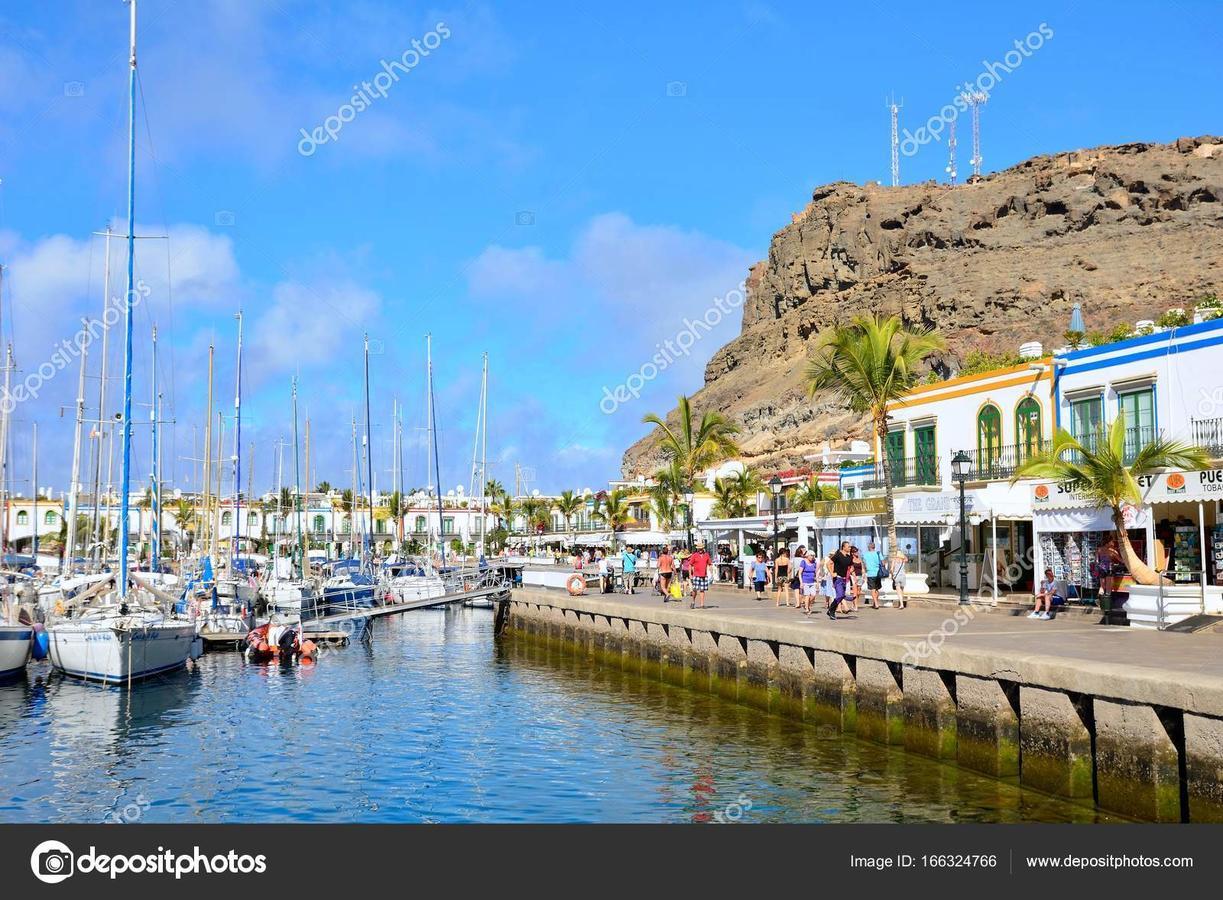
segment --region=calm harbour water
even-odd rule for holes
[[[696,692],[656,682],[523,640],[494,641],[490,610],[457,609],[409,614],[374,623],[372,641],[329,652],[313,668],[250,665],[235,652],[209,652],[194,669],[125,691],[85,685],[51,674],[45,663],[32,665],[26,682],[0,685],[0,821],[401,822],[706,822],[1096,821],[1098,813],[997,781]]]

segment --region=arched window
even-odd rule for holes
[[[988,470],[997,463],[1001,454],[1002,440],[1001,413],[996,405],[988,404],[980,410],[977,420],[977,442],[979,467],[984,470]]]
[[[44,516],[44,524],[51,526],[55,525],[58,520],[57,513],[53,510],[48,510]]]
[[[313,532],[320,533],[325,530],[325,517],[322,515],[316,515],[313,519]]]
[[[1016,442],[1019,460],[1027,459],[1040,451],[1042,442],[1042,418],[1040,402],[1031,396],[1026,396],[1017,404],[1015,413],[1016,425]]]
[[[28,512],[24,510],[20,510],[17,514],[17,525],[27,525],[29,522],[29,516]]]
[[[233,517],[231,511],[225,511],[222,515],[221,520],[221,526],[232,526]]]
[[[415,520],[414,529],[415,533],[421,534],[426,532],[426,518],[423,516],[416,516]]]

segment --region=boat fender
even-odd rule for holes
[[[304,659],[314,659],[317,654],[317,646],[314,641],[307,639],[301,644],[301,654]]]
[[[584,594],[586,590],[586,582],[584,576],[576,573],[569,577],[566,583],[567,592],[572,596],[578,596]]]
[[[49,636],[43,624],[38,623],[33,626],[32,643],[31,653],[34,660],[42,660],[47,657],[49,650]]]

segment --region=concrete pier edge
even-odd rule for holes
[[[1152,667],[1124,670],[1093,661],[948,647],[917,660],[908,646],[895,638],[804,627],[804,623],[754,622],[705,610],[622,603],[604,596],[573,596],[548,590],[518,589],[508,601],[507,629],[592,653],[635,672],[890,745],[1002,779],[1016,779],[1027,787],[1146,821],[1223,822],[1223,681],[1208,676],[1168,678]]]

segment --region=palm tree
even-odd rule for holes
[[[715,518],[738,518],[744,514],[742,503],[737,488],[735,478],[723,477],[715,480],[713,491],[715,502],[711,512]]]
[[[595,515],[607,524],[612,532],[614,544],[618,532],[627,526],[631,520],[626,492],[616,489],[605,495],[599,503],[596,510]]]
[[[407,509],[400,491],[396,490],[391,493],[388,498],[388,511],[395,523],[396,537],[398,544],[402,544],[403,538],[403,525],[402,516]]]
[[[658,484],[648,490],[651,496],[651,511],[659,524],[660,530],[668,532],[674,529],[679,512],[678,506],[673,495],[666,485]]]
[[[663,454],[676,465],[683,478],[684,488],[693,485],[701,472],[740,452],[733,436],[739,432],[739,427],[717,412],[707,410],[694,430],[693,416],[688,397],[681,395],[678,399],[678,421],[674,429],[655,413],[646,414],[642,421],[656,426],[662,431],[661,446]]]
[[[490,493],[491,499],[490,510],[497,519],[498,527],[509,528],[512,524],[512,520],[516,510],[516,506],[511,496],[505,490],[494,494]]]
[[[828,390],[856,414],[869,416],[883,459],[882,470],[885,494],[885,521],[889,546],[897,547],[891,462],[886,441],[889,404],[903,397],[915,383],[918,367],[923,360],[946,347],[945,339],[930,328],[908,328],[899,316],[859,315],[848,324],[823,331],[817,344],[814,358],[809,361],[805,373],[810,395]]]
[[[497,498],[506,492],[501,482],[495,479],[489,479],[484,486],[485,496],[492,498]]]
[[[1020,465],[1011,480],[1012,484],[1022,478],[1041,478],[1064,482],[1074,482],[1078,491],[1090,501],[1111,511],[1120,551],[1131,577],[1140,585],[1157,585],[1161,577],[1137,555],[1129,539],[1122,512],[1124,505],[1141,505],[1142,497],[1137,478],[1168,468],[1203,469],[1209,465],[1209,453],[1187,442],[1157,438],[1139,449],[1127,466],[1125,415],[1121,412],[1114,421],[1103,439],[1081,442],[1064,429],[1058,429],[1048,450],[1034,455]]]
[[[767,488],[758,474],[745,468],[730,479],[740,506],[743,511],[740,515],[748,515],[753,507],[757,505],[758,494]]]
[[[196,518],[196,511],[194,507],[186,498],[178,500],[173,510],[174,519],[178,532],[183,538],[188,552],[193,542],[193,535]]]
[[[547,528],[550,523],[551,502],[543,498],[531,496],[524,499],[518,504],[519,511],[523,514],[527,531],[532,532]]]
[[[791,500],[790,508],[798,512],[813,511],[816,503],[829,500],[837,499],[838,493],[835,488],[826,488],[814,482],[808,481],[797,489]]]
[[[324,480],[320,482],[315,488],[315,492],[326,496],[331,490],[331,486],[329,482]]]
[[[571,526],[571,519],[585,504],[585,499],[571,490],[564,490],[554,502],[554,506],[563,515],[567,531]]]

